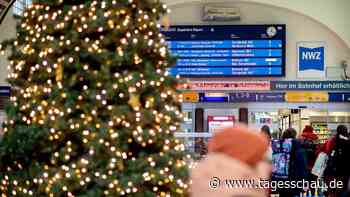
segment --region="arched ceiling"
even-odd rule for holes
[[[310,17],[328,27],[332,31],[340,37],[347,45],[350,50],[350,0],[339,0],[335,1],[327,0],[316,0],[318,1],[310,0],[164,0],[162,1],[171,7],[182,4],[199,2],[204,3],[227,2],[252,2],[265,4],[279,7],[288,9]]]

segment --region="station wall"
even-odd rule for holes
[[[243,2],[229,3],[231,2],[210,4],[208,5],[215,5],[221,7],[239,7],[241,14],[241,20],[230,22],[203,22],[201,19],[202,15],[203,3],[200,2],[188,3],[170,6],[172,11],[170,14],[170,20],[172,25],[200,25],[209,24],[213,25],[226,24],[286,24],[287,33],[286,50],[286,77],[280,79],[293,80],[304,80],[297,78],[297,42],[304,41],[323,41],[327,43],[326,55],[327,79],[315,79],[318,80],[341,80],[342,70],[340,64],[342,60],[350,61],[350,50],[347,44],[336,34],[325,25],[305,15],[286,9],[265,4],[241,1]],[[191,79],[194,80],[204,80],[202,79]]]

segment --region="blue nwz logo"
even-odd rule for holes
[[[324,61],[324,47],[312,48],[299,47],[299,69],[300,71],[309,70],[315,70],[324,71],[325,64]]]

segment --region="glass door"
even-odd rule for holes
[[[278,114],[278,110],[268,109],[249,109],[249,126],[255,128],[255,129],[260,131],[261,127],[265,125],[269,126],[271,131],[272,136],[273,138],[277,138],[279,136],[280,130],[280,126]]]

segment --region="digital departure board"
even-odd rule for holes
[[[176,65],[169,70],[172,75],[179,75],[183,77],[236,77],[240,76],[253,77],[276,77],[285,75],[285,44],[286,36],[285,25],[274,24],[270,25],[236,25],[214,26],[172,26],[167,30],[162,31],[166,38],[171,53],[178,58]]]

